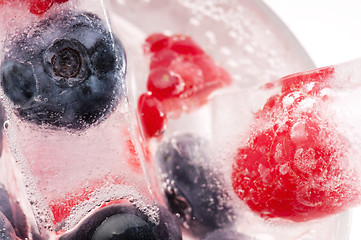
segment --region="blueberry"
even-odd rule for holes
[[[18,240],[18,239],[13,228],[11,224],[2,212],[0,212],[0,239],[3,240]]]
[[[109,240],[113,239],[122,240],[130,239],[135,240],[182,240],[181,231],[174,218],[165,208],[160,207],[160,222],[158,226],[148,220],[148,216],[132,205],[124,204],[115,204],[110,206],[100,209],[81,223],[81,225],[71,232],[61,237],[59,240]]]
[[[225,229],[221,229],[217,230],[208,234],[207,235],[203,240],[221,240],[219,239],[226,240],[251,240],[251,238],[241,233],[236,232],[231,230]]]
[[[0,211],[6,218],[12,226],[12,227],[16,233],[17,236],[23,239],[27,238],[28,231],[28,227],[26,219],[26,217],[19,204],[16,200],[10,198],[10,197],[4,186],[0,184]]]
[[[13,226],[15,225],[13,216],[11,207],[10,200],[8,193],[3,185],[0,184],[0,210],[12,225]]]
[[[7,40],[5,46],[6,52],[0,70],[1,85],[5,94],[14,104],[15,113],[22,119],[36,124],[54,128],[64,128],[76,130],[80,130],[99,122],[104,119],[112,112],[125,92],[124,87],[126,60],[124,49],[119,40],[112,36],[103,23],[96,15],[89,13],[64,11],[41,21]]]
[[[171,212],[179,216],[184,227],[192,234],[198,236],[203,236],[208,232],[224,227],[232,223],[234,219],[234,213],[229,196],[224,189],[224,180],[216,170],[206,165],[211,160],[208,143],[200,138],[190,134],[184,134],[175,136],[161,144],[156,154],[156,159],[164,176],[164,193]]]

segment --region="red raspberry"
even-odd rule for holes
[[[158,68],[151,70],[151,71],[149,75],[147,85],[147,89],[151,92],[152,92],[155,97],[160,100],[166,99],[170,97],[178,96],[183,90],[184,86],[184,83],[179,76],[174,74],[166,68]]]
[[[29,11],[34,14],[38,14],[39,15],[44,13],[53,5],[54,1],[55,0],[29,0],[28,5],[29,3]]]
[[[37,15],[40,15],[44,13],[50,9],[54,3],[60,4],[63,3],[67,2],[69,0],[20,0],[18,1],[24,2],[27,6],[30,12]],[[0,0],[0,5],[3,4],[5,4],[9,2],[14,2],[14,0]]]
[[[144,93],[139,97],[138,102],[138,109],[140,121],[143,128],[143,132],[146,138],[160,136],[165,126],[167,119],[165,114],[162,110],[162,104],[153,96],[149,93]]]
[[[147,53],[151,53],[160,52],[160,51],[169,47],[169,37],[163,34],[159,34],[157,33],[149,36],[145,41],[146,43],[144,47],[145,47],[145,52]]]
[[[150,68],[151,72],[148,79],[148,90],[152,92],[153,96],[157,98],[162,102],[164,107],[167,112],[173,112],[173,115],[178,115],[183,111],[190,111],[200,106],[206,102],[209,95],[218,88],[231,84],[231,79],[228,73],[222,68],[216,65],[212,59],[189,37],[184,35],[174,35],[169,37],[162,34],[153,34],[147,38],[145,47],[146,51],[151,54],[151,61]]]
[[[337,132],[335,123],[326,117],[320,106],[328,103],[327,95],[322,90],[329,88],[327,79],[333,75],[334,68],[324,68],[304,74],[292,75],[281,80],[282,88],[281,93],[269,99],[262,110],[255,114],[255,122],[252,128],[254,131],[251,135],[246,146],[239,149],[236,157],[232,175],[232,184],[235,192],[255,212],[266,218],[278,217],[298,221],[306,221],[336,213],[346,209],[360,197],[360,190],[359,181],[351,169],[347,169],[347,161],[345,157],[350,144]]]
[[[156,119],[149,117],[143,117],[143,126],[148,137],[152,137],[161,133],[164,127],[160,124],[165,121],[165,113],[170,117],[176,118],[183,112],[188,112],[196,109],[206,103],[210,94],[217,89],[231,84],[231,79],[229,74],[222,68],[216,65],[212,59],[189,37],[181,34],[171,36],[167,36],[163,34],[153,34],[146,39],[146,43],[144,47],[145,52],[151,56],[150,73],[147,82],[147,90],[152,94],[153,101],[158,100],[157,106],[161,106],[162,109],[158,111]],[[149,116],[141,111],[139,111],[140,115]],[[159,117],[159,112],[163,113],[162,117]],[[151,111],[156,111],[153,106]]]

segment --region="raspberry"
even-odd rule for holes
[[[231,79],[228,73],[223,69],[215,64],[213,60],[188,36],[177,34],[179,35],[168,36],[161,34],[153,34],[146,39],[145,51],[151,55],[150,72],[147,85],[148,91],[152,92],[153,96],[162,102],[164,107],[167,112],[173,112],[173,115],[179,115],[183,110],[190,111],[197,108],[206,102],[209,95],[218,88],[231,84]]]
[[[181,80],[179,76],[174,74],[166,68],[157,68],[153,70],[151,70],[151,71],[148,78],[147,87],[148,90],[153,93],[153,94],[157,99],[162,100],[171,97],[178,96],[183,89],[184,88],[184,84],[182,80]]]
[[[31,0],[27,3],[29,3],[29,10],[31,13],[39,15],[44,13],[53,5],[54,1],[55,0]]]
[[[350,143],[337,132],[336,125],[331,119],[326,117],[321,107],[328,103],[328,97],[322,90],[329,88],[327,79],[333,75],[334,68],[323,68],[300,75],[292,75],[281,80],[282,89],[281,93],[269,99],[264,108],[255,114],[254,130],[245,146],[238,149],[232,174],[232,183],[235,193],[255,212],[265,218],[283,218],[295,221],[306,221],[337,213],[347,208],[359,198],[360,194],[358,180],[352,170],[347,168],[346,154]]]
[[[143,133],[146,138],[160,136],[165,126],[167,119],[165,114],[162,109],[162,104],[153,96],[149,93],[144,93],[139,97],[138,102],[138,109],[140,121],[143,127]]]
[[[231,84],[231,79],[229,74],[222,68],[214,63],[214,61],[188,36],[179,34],[171,36],[167,36],[163,34],[156,33],[151,35],[146,39],[144,49],[146,54],[150,54],[150,72],[147,82],[147,89],[151,94],[154,102],[158,101],[151,109],[156,112],[156,118],[146,117],[151,115],[145,113],[140,110],[141,119],[143,119],[143,127],[147,136],[151,137],[160,135],[164,127],[160,124],[166,120],[166,116],[174,118],[179,117],[182,112],[189,112],[198,108],[206,103],[210,94],[217,89]],[[161,106],[162,109],[155,110],[155,106]],[[160,112],[163,113],[162,117],[158,117]],[[146,96],[143,93],[142,97]]]
[[[18,0],[25,3],[26,3],[29,11],[34,14],[39,15],[41,15],[50,9],[54,3],[61,4],[66,2],[69,0]],[[8,3],[13,2],[13,0],[0,0],[0,5]]]

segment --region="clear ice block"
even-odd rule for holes
[[[230,228],[238,232],[245,233],[256,239],[347,239],[348,214],[344,213],[317,220],[298,223],[283,219],[266,220],[254,213],[237,197],[232,185],[232,166],[235,161],[235,152],[241,145],[242,139],[247,139],[247,130],[252,126],[253,116],[272,95],[276,93],[277,89],[260,90],[261,86],[272,80],[279,78],[290,69],[308,70],[313,66],[298,50],[298,44],[287,45],[292,37],[283,35],[281,24],[270,25],[268,9],[264,9],[256,3],[245,1],[238,5],[231,1],[214,2],[210,1],[168,1],[163,7],[151,1],[120,1],[111,3],[110,17],[112,21],[118,21],[121,26],[133,26],[138,37],[132,37],[131,45],[138,44],[138,49],[145,48],[149,68],[142,71],[130,70],[136,80],[130,85],[132,104],[146,110],[139,112],[139,121],[143,126],[143,135],[150,154],[147,168],[151,179],[156,197],[161,199],[181,220],[186,239],[201,239],[213,228]],[[182,96],[182,84],[172,92],[175,96],[180,93],[179,98],[163,99],[164,95],[156,95],[150,87],[149,82],[156,64],[161,64],[165,55],[173,59],[173,54],[164,52],[156,57],[147,48],[147,44],[158,38],[157,48],[162,44],[159,35],[154,37],[153,33],[164,34],[172,39],[165,45],[174,50],[172,41],[177,38],[183,40],[190,36],[215,62],[230,74],[233,83],[216,89],[209,95],[193,99]],[[175,56],[169,66],[170,71],[161,78],[168,83],[182,82],[175,78],[188,75],[175,71],[177,62],[186,63]],[[222,217],[233,218],[228,225],[216,224]],[[213,211],[215,221],[211,222],[205,216]],[[169,93],[166,84],[160,85],[165,95]],[[133,12],[142,11],[142,18],[137,18]],[[234,207],[234,213],[226,210],[229,204]],[[152,120],[158,126],[147,126]],[[152,100],[150,96],[156,96],[158,101]],[[223,211],[225,216],[216,215]],[[157,19],[150,13],[156,13]],[[115,27],[115,32],[122,32]],[[149,112],[149,118],[144,117]]]
[[[126,74],[126,59],[124,47],[118,37],[113,35],[102,1],[70,2],[56,6],[40,16],[35,16],[21,5],[4,5],[4,14],[7,18],[2,27],[6,33],[2,43],[1,66],[2,97],[6,115],[4,126],[4,133],[6,141],[2,162],[5,167],[6,182],[9,190],[29,211],[29,219],[33,218],[43,238],[54,238],[55,233],[62,234],[71,230],[84,218],[97,209],[116,203],[128,203],[137,207],[155,224],[159,221],[158,212],[142,168],[142,154],[137,145],[133,122],[129,109],[125,80]],[[13,23],[12,29],[5,25]]]
[[[259,87],[286,74],[312,68],[312,62],[294,38],[270,10],[259,1],[190,1],[186,0],[158,1],[134,0],[100,1],[55,1],[49,6],[30,5],[20,0],[7,2],[3,8],[1,30],[6,33],[0,36],[2,47],[1,56],[1,98],[6,111],[4,152],[1,158],[0,181],[4,183],[12,198],[18,200],[27,218],[34,239],[87,239],[109,234],[108,226],[113,227],[118,223],[132,223],[138,226],[151,226],[157,239],[182,239],[178,227],[166,208],[173,212],[178,222],[182,225],[183,239],[211,239],[221,234],[242,238],[247,235],[254,239],[348,239],[345,231],[349,215],[344,214],[305,223],[295,223],[288,221],[267,221],[252,212],[236,195],[233,189],[231,176],[235,150],[241,147],[240,137],[244,136],[251,125],[253,116],[278,88],[259,90]],[[192,99],[182,98],[168,102],[167,109],[171,109],[164,128],[153,137],[146,134],[139,118],[137,107],[142,94],[147,101],[147,83],[151,58],[144,46],[146,37],[155,33],[182,39],[188,44],[193,41],[208,55],[200,60],[208,66],[214,66],[224,81],[211,81],[211,85],[200,98],[197,89]],[[94,103],[78,101],[79,96],[97,94],[102,95]],[[111,88],[103,87],[96,77],[103,79],[110,78]],[[171,161],[178,158],[189,159],[181,165]],[[134,203],[138,209],[121,205],[125,202]],[[88,224],[97,229],[87,232]],[[173,69],[187,71],[175,64]],[[123,49],[127,58],[126,67],[124,62]],[[102,39],[105,46],[93,39]],[[187,68],[190,62],[181,61]],[[92,86],[85,86],[89,78]],[[45,82],[49,77],[51,84]]]

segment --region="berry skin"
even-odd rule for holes
[[[7,221],[10,225],[12,227],[8,229],[10,229],[14,232],[14,236],[18,236],[19,238],[24,239],[27,237],[28,231],[27,223],[25,215],[22,210],[19,204],[19,203],[12,199],[10,197],[4,186],[0,184],[0,213],[3,214],[0,217],[0,239],[2,239],[1,236],[1,223],[1,219],[2,217],[6,218],[6,222],[2,222],[6,224],[7,226]]]
[[[207,236],[203,239],[201,240],[221,240],[219,239],[226,240],[251,240],[251,238],[243,234],[235,232],[231,230],[225,229],[220,229],[205,235]]]
[[[14,222],[13,214],[12,213],[10,201],[8,193],[5,189],[4,186],[0,185],[0,211],[8,220],[11,224],[13,226],[15,225]]]
[[[9,240],[19,240],[19,239],[16,235],[14,230],[11,224],[3,213],[0,210],[0,239]]]
[[[184,112],[189,112],[194,110],[207,103],[209,95],[217,89],[231,84],[231,79],[228,73],[222,68],[214,63],[214,62],[190,37],[180,34],[171,36],[167,36],[163,34],[156,33],[151,35],[146,39],[144,48],[146,54],[150,55],[150,72],[147,81],[147,86],[148,94],[159,101],[155,104],[161,108],[156,111],[169,118],[177,118]],[[148,132],[147,137],[158,137],[166,125],[161,125],[161,122],[166,122],[163,118],[159,121],[155,121],[149,118],[142,127]],[[139,111],[139,115],[144,115],[143,111]],[[143,93],[140,98],[145,98]]]
[[[28,8],[28,9],[32,14],[41,15],[46,12],[52,7],[54,3],[61,4],[66,2],[69,0],[18,0],[25,3]],[[12,0],[0,0],[0,5],[12,2]]]
[[[153,34],[146,39],[145,50],[151,56],[150,73],[147,85],[148,91],[152,92],[153,96],[162,101],[163,105],[167,112],[180,112],[184,109],[190,111],[206,103],[208,96],[216,89],[231,84],[231,78],[225,70],[215,64],[213,60],[188,36],[177,34],[179,35],[168,36],[161,34]]]
[[[100,209],[88,218],[83,221],[80,226],[79,226],[71,232],[59,238],[59,240],[86,240],[90,239],[94,240],[111,239],[122,239],[145,240],[182,240],[181,232],[172,215],[164,208],[160,206],[160,223],[157,225],[149,221],[147,216],[133,205],[123,204],[115,204]]]
[[[162,104],[154,97],[149,93],[145,93],[140,96],[138,102],[138,109],[140,121],[142,125],[144,134],[146,138],[152,137],[156,137],[161,135],[167,121],[166,115],[162,109]]]
[[[156,154],[156,160],[159,165],[163,175],[165,175],[163,181],[165,185],[163,190],[170,210],[174,214],[178,215],[184,227],[191,233],[196,236],[203,236],[208,232],[228,225],[234,220],[234,214],[229,197],[224,190],[224,182],[216,171],[215,171],[201,164],[209,162],[210,157],[207,151],[207,143],[202,139],[189,134],[175,136],[162,144],[159,148]]]
[[[155,69],[151,71],[148,78],[147,87],[148,90],[153,93],[157,93],[156,98],[160,100],[160,101],[168,98],[171,97],[179,96],[179,95],[182,91],[184,87],[183,81],[180,78],[180,77],[174,74],[166,68],[155,68]]]
[[[360,195],[358,179],[352,169],[348,170],[346,155],[350,143],[339,134],[335,124],[330,117],[327,117],[322,107],[328,104],[329,97],[326,90],[329,86],[327,79],[333,76],[334,68],[323,68],[301,75],[292,75],[281,80],[281,93],[269,99],[263,108],[256,113],[252,132],[246,145],[238,149],[235,159],[232,176],[233,187],[236,194],[256,213],[265,218],[282,218],[294,221],[306,221],[334,214],[344,210],[359,199]]]
[[[110,34],[97,16],[87,13],[63,12],[41,21],[35,26],[31,27],[19,36],[15,36],[5,44],[10,50],[5,56],[0,71],[1,85],[6,95],[14,104],[16,114],[24,120],[41,125],[56,128],[65,128],[77,130],[83,129],[104,119],[115,107],[123,92],[122,88],[125,75],[125,68],[126,62],[124,50],[117,39],[113,42]]]

